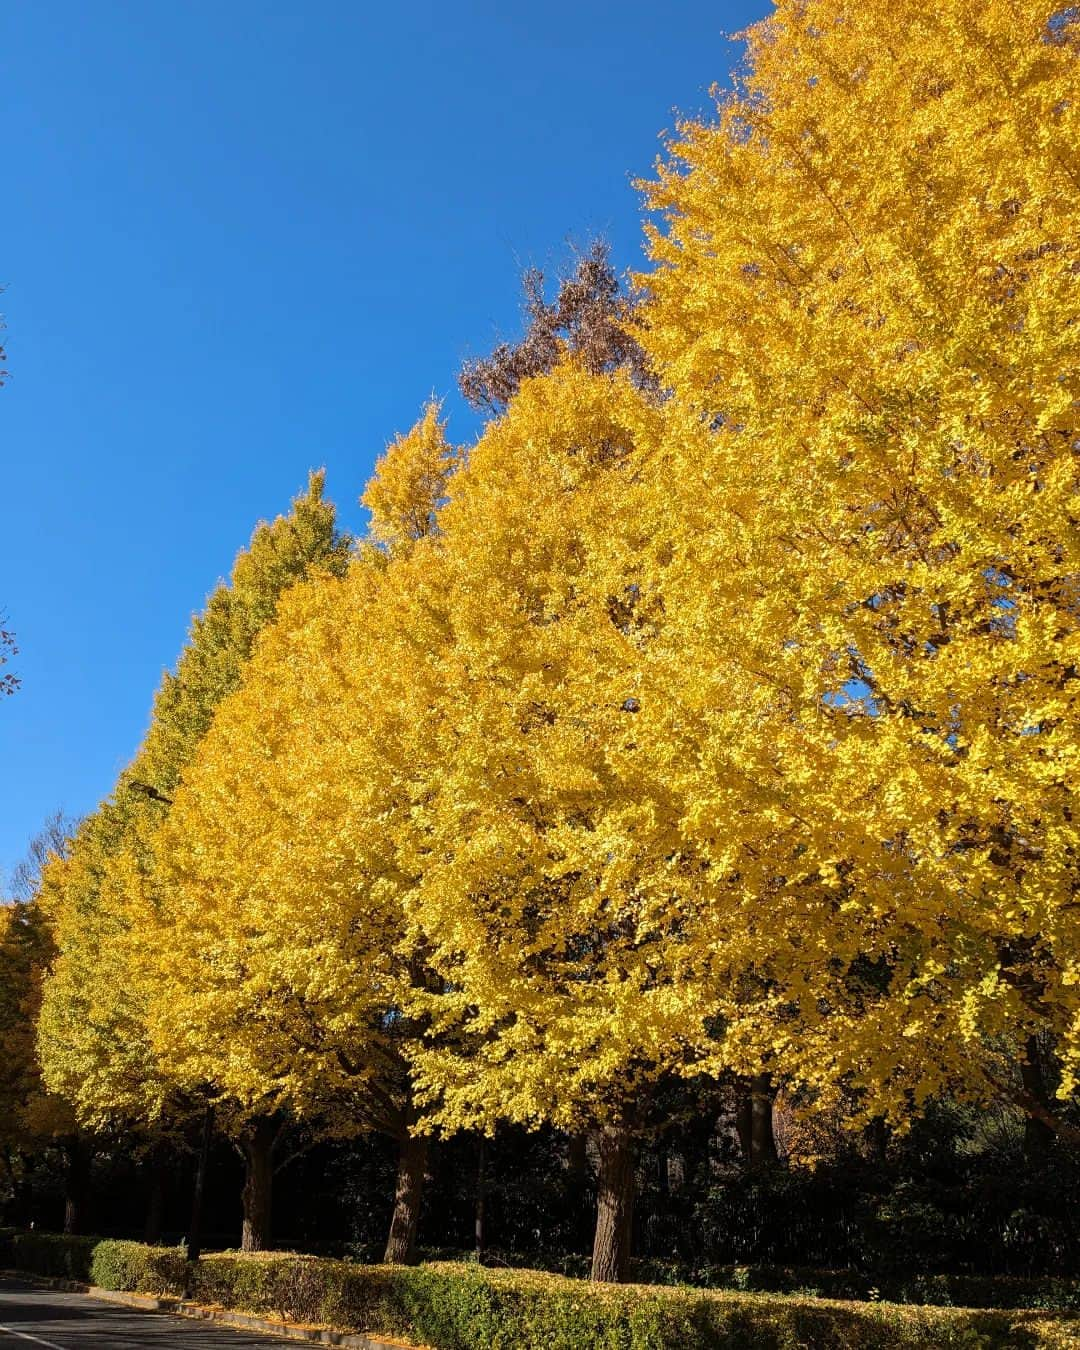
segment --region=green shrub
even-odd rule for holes
[[[644,1283],[667,1285],[691,1284],[695,1287],[763,1292],[803,1293],[831,1299],[854,1300],[878,1299],[903,1304],[1072,1311],[1080,1311],[1080,1281],[1061,1277],[1027,1278],[1023,1277],[829,1270],[792,1266],[704,1266],[689,1272],[660,1262],[635,1262],[634,1276]]]
[[[277,1253],[248,1256],[224,1252],[203,1258],[194,1277],[194,1294],[199,1299],[304,1322],[324,1323],[422,1342],[436,1350],[724,1350],[875,1350],[941,1347],[986,1350],[996,1347],[1080,1347],[1080,1321],[1025,1312],[901,1307],[885,1303],[838,1303],[802,1297],[642,1286],[596,1286],[555,1275],[525,1270],[495,1271],[471,1265],[436,1263],[410,1268],[369,1266]]]
[[[182,1249],[154,1247],[135,1242],[103,1239],[92,1236],[78,1236],[25,1232],[16,1234],[10,1239],[11,1265],[16,1269],[48,1277],[71,1279],[112,1290],[180,1295],[183,1291],[186,1266]]]
[[[155,1247],[132,1241],[100,1240],[94,1246],[89,1271],[89,1282],[101,1288],[120,1291],[134,1291],[162,1295],[180,1295],[184,1292],[187,1264],[183,1248]]]
[[[777,1264],[737,1265],[702,1264],[692,1267],[679,1262],[644,1258],[631,1261],[633,1283],[758,1292],[793,1293],[840,1300],[882,1300],[887,1302],[970,1307],[1080,1311],[1080,1280],[1059,1276],[1029,1277],[863,1270],[842,1270]],[[591,1258],[570,1254],[534,1259],[534,1265],[548,1272],[587,1278]],[[488,1265],[518,1268],[530,1266],[528,1255],[489,1248]],[[471,1253],[447,1248],[420,1250],[424,1262],[473,1260]]]
[[[1053,1350],[1080,1347],[1080,1318],[1029,1311],[951,1308],[817,1300],[808,1296],[657,1286],[597,1286],[554,1274],[525,1270],[494,1270],[461,1263],[431,1263],[409,1268],[365,1265],[282,1253],[206,1255],[193,1269],[186,1266],[181,1249],[153,1248],[137,1243],[20,1233],[12,1241],[19,1269],[92,1281],[103,1287],[178,1294],[188,1278],[192,1296],[199,1301],[298,1322],[321,1323],[409,1340],[440,1350],[938,1350],[996,1350],[1007,1347]]]

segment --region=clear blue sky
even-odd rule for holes
[[[0,252],[10,382],[0,393],[3,524],[0,528],[0,601],[20,639],[21,692],[0,704],[0,872],[9,869],[50,810],[89,811],[136,749],[161,672],[179,653],[188,621],[259,519],[282,511],[311,468],[322,464],[346,525],[361,525],[356,497],[389,436],[408,427],[429,393],[445,396],[458,439],[471,438],[475,423],[453,394],[459,363],[517,331],[519,268],[559,262],[567,240],[607,234],[620,267],[640,263],[640,206],[630,180],[649,171],[675,111],[701,113],[740,53],[725,37],[766,12],[767,0],[612,4],[589,0],[371,4],[358,0],[9,0],[0,11],[5,197]]]

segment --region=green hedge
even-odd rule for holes
[[[521,1270],[490,1270],[462,1264],[436,1263],[410,1268],[367,1266],[280,1254],[249,1257],[226,1253],[209,1256],[200,1263],[195,1285],[197,1297],[258,1312],[419,1341],[438,1350],[750,1350],[875,1350],[940,1347],[1080,1347],[1080,1319],[1024,1312],[903,1307],[884,1303],[843,1303],[789,1296],[641,1286],[595,1286],[560,1276]]]
[[[493,1270],[457,1263],[433,1263],[410,1268],[373,1266],[280,1253],[208,1255],[189,1271],[179,1249],[145,1247],[136,1243],[20,1233],[12,1242],[18,1269],[87,1280],[103,1287],[180,1294],[187,1276],[195,1300],[299,1322],[320,1323],[405,1339],[440,1350],[892,1350],[1039,1348],[1080,1347],[1080,1318],[1024,1311],[978,1310],[827,1301],[801,1296],[653,1286],[596,1286],[553,1274],[522,1270]]]
[[[753,1292],[792,1293],[839,1300],[873,1301],[965,1307],[1080,1311],[1080,1281],[1060,1276],[1033,1277],[968,1275],[964,1274],[856,1271],[762,1264],[752,1266],[705,1264],[695,1267],[647,1258],[631,1262],[633,1283]],[[589,1257],[571,1255],[540,1258],[540,1268],[551,1272],[587,1279],[590,1265]],[[470,1261],[470,1253],[447,1248],[422,1248],[421,1257],[425,1262]],[[488,1253],[489,1265],[522,1268],[531,1264],[525,1254],[490,1249]]]
[[[688,1273],[656,1262],[642,1262],[635,1275],[644,1282],[666,1285],[690,1283],[696,1287],[761,1292],[798,1293],[839,1300],[881,1300],[903,1304],[1066,1311],[1080,1311],[1080,1284],[1074,1279],[1050,1276],[1039,1278],[932,1273],[862,1272],[765,1265],[752,1266],[705,1266]]]

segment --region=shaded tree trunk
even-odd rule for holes
[[[210,1148],[214,1126],[214,1108],[212,1104],[208,1104],[205,1109],[200,1137],[200,1145],[197,1159],[192,1201],[191,1217],[186,1247],[186,1258],[191,1272],[191,1264],[199,1260],[201,1252],[201,1234],[203,1203]]]
[[[889,1128],[884,1116],[877,1116],[866,1126],[864,1134],[871,1156],[876,1163],[883,1164],[887,1161],[889,1137]]]
[[[778,1157],[773,1126],[773,1110],[775,1095],[770,1078],[766,1073],[754,1077],[751,1083],[752,1128],[751,1135],[751,1161],[753,1165],[777,1161]]]
[[[429,1138],[407,1135],[400,1141],[400,1146],[394,1206],[384,1258],[386,1264],[411,1264],[415,1259],[415,1248],[429,1147]]]
[[[243,1215],[241,1250],[247,1252],[261,1251],[269,1248],[272,1234],[273,1152],[278,1133],[278,1125],[273,1119],[263,1117],[256,1120],[249,1129],[242,1143],[245,1165],[245,1177],[242,1195]]]
[[[144,1242],[148,1245],[156,1245],[161,1239],[164,1209],[166,1170],[166,1154],[165,1145],[159,1141],[151,1145],[146,1156],[144,1164],[147,1184],[147,1204],[144,1234]]]
[[[89,1176],[89,1151],[81,1135],[74,1134],[66,1138],[64,1147],[65,1153],[64,1196],[65,1201],[63,1233],[73,1235],[84,1232],[86,1193]]]
[[[633,1133],[626,1125],[607,1125],[597,1133],[599,1164],[596,1223],[594,1240],[591,1279],[600,1282],[623,1282],[628,1278],[631,1252],[635,1177],[635,1154]]]
[[[586,1251],[593,1232],[594,1220],[594,1207],[592,1203],[593,1179],[588,1156],[588,1136],[584,1133],[576,1133],[569,1136],[567,1161],[569,1193],[571,1204],[572,1240],[575,1250]]]
[[[1034,1034],[1027,1039],[1024,1056],[1020,1063],[1021,1077],[1025,1093],[1041,1106],[1049,1108],[1049,1094],[1044,1076],[1038,1038]],[[1044,1161],[1054,1141],[1054,1131],[1044,1122],[1029,1114],[1025,1119],[1024,1152],[1030,1162]]]
[[[736,1112],[736,1127],[745,1161],[751,1168],[777,1161],[778,1157],[773,1128],[773,1106],[775,1095],[769,1075],[759,1074],[747,1079],[740,1080],[738,1102]]]

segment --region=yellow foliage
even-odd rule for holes
[[[434,533],[437,509],[445,496],[447,484],[456,464],[456,452],[446,439],[446,423],[439,417],[440,405],[432,399],[410,432],[396,439],[379,460],[375,474],[360,500],[370,511],[370,534],[374,541],[391,549],[406,546]]]
[[[1075,910],[1078,603],[1076,416],[1080,258],[1073,221],[1080,167],[1076,26],[1044,3],[949,0],[913,15],[903,4],[781,0],[772,18],[750,31],[749,76],[712,125],[684,125],[648,197],[665,222],[652,232],[644,344],[673,396],[714,429],[712,453],[676,454],[668,509],[688,538],[677,560],[688,672],[731,658],[773,688],[790,724],[771,764],[738,753],[746,772],[776,779],[775,840],[764,871],[738,847],[728,861],[745,887],[755,960],[767,979],[741,1010],[727,997],[728,1047],[769,1047],[792,1077],[825,1089],[843,1076],[895,1112],[948,1085],[991,1091],[995,1068],[979,1047],[1044,1026],[1073,1064],[1079,1044]],[[726,726],[702,742],[702,765],[731,748]],[[696,816],[716,779],[710,772],[691,798]]]
[[[785,0],[749,34],[748,73],[712,123],[684,124],[648,190],[650,269],[635,330],[658,379],[591,371],[571,357],[523,385],[465,458],[449,445],[436,403],[388,450],[364,496],[375,547],[289,591],[240,675],[254,632],[275,611],[277,582],[232,646],[214,629],[197,701],[163,720],[161,772],[139,774],[176,792],[170,812],[144,802],[139,825],[107,816],[54,872],[61,937],[45,1068],[83,1104],[127,1101],[110,1064],[126,1063],[127,1082],[215,1092],[253,1110],[398,1129],[418,1101],[432,1126],[489,1128],[499,1118],[573,1128],[632,1117],[640,1093],[665,1074],[769,1073],[829,1104],[854,1089],[867,1113],[902,1117],[945,1089],[985,1095],[1008,1087],[1001,1061],[1035,1030],[1054,1036],[1070,1093],[1080,1068],[1080,928],[1077,924],[1075,790],[1080,764],[1080,536],[1078,513],[1080,94],[1075,23],[1032,0],[949,0],[918,10],[882,0]],[[91,989],[75,989],[79,960],[105,952]],[[126,966],[137,994],[126,1009],[111,997]]]

